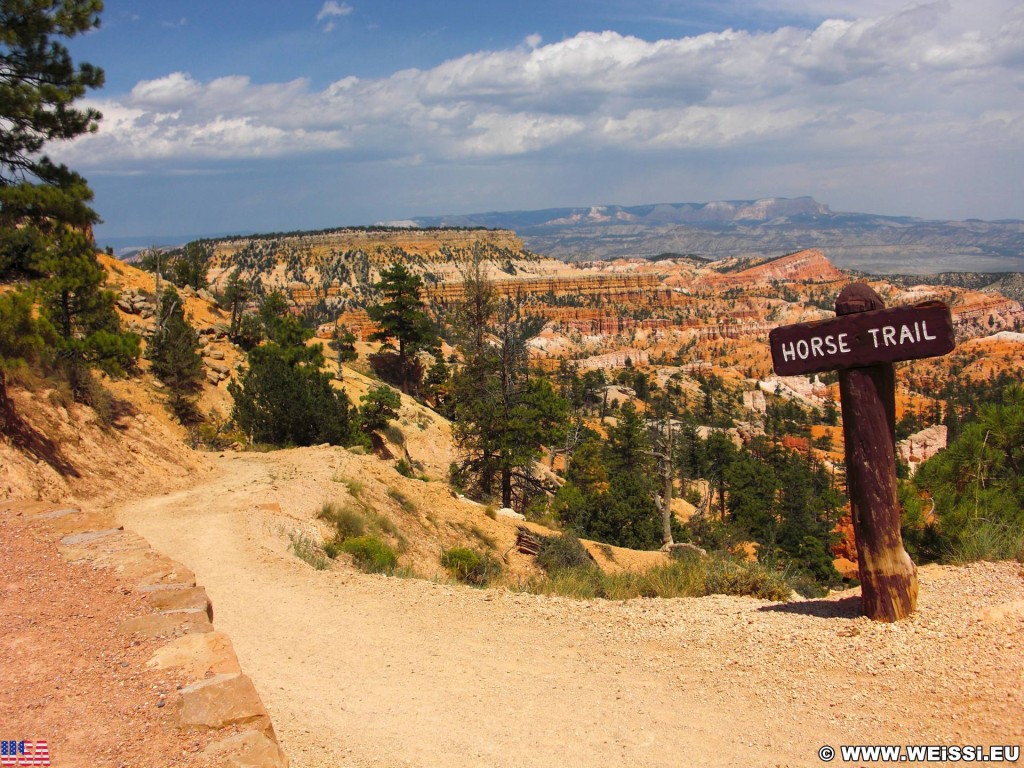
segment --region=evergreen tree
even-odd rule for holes
[[[618,423],[609,429],[607,441],[603,444],[593,439],[585,441],[576,449],[566,485],[557,493],[555,509],[563,523],[589,538],[619,546],[641,549],[656,549],[663,543],[662,517],[655,501],[657,490],[652,471],[653,464],[646,424],[630,402],[622,408]]]
[[[104,273],[97,260],[89,229],[99,219],[89,206],[93,195],[84,179],[66,167],[52,163],[42,151],[49,142],[65,140],[96,130],[100,115],[95,109],[76,109],[72,102],[103,83],[103,71],[86,63],[75,67],[65,46],[54,37],[72,37],[99,26],[100,0],[51,0],[47,2],[0,0],[0,165],[0,276],[21,275],[37,279],[42,315],[58,333],[53,349],[78,398],[96,390],[86,367],[93,364],[114,375],[131,368],[138,353],[138,337],[122,333],[113,306],[113,294],[103,289]]]
[[[39,153],[50,141],[74,138],[83,133],[95,131],[101,115],[94,109],[78,110],[70,104],[85,94],[86,90],[101,87],[105,78],[101,69],[83,63],[76,69],[65,46],[52,37],[57,36],[70,38],[98,27],[102,0],[49,0],[45,2],[18,0],[3,0],[0,5],[0,111],[6,123],[0,142],[0,175],[7,184],[14,177],[44,178],[48,172],[46,158]]]
[[[947,447],[920,466],[912,482],[915,490],[931,496],[936,522],[934,533],[941,537],[945,556],[958,560],[1024,558],[1024,486],[1021,469],[1024,464],[1024,388],[1014,383],[993,394],[993,398],[981,405],[977,421],[962,422],[959,434]],[[920,539],[927,531],[916,531],[913,538]]]
[[[649,478],[651,468],[650,443],[644,419],[637,411],[632,402],[626,402],[622,408],[616,424],[608,430],[607,456],[610,475],[640,475]]]
[[[631,474],[612,475],[608,492],[600,495],[591,502],[587,524],[587,534],[597,540],[619,546],[635,549],[650,550],[659,548],[662,542],[661,518],[653,499],[653,488],[649,478]]]
[[[416,394],[422,377],[422,369],[414,358],[419,351],[430,348],[437,343],[437,333],[427,313],[421,296],[422,279],[408,270],[400,261],[381,272],[381,280],[373,287],[383,295],[382,302],[367,309],[368,316],[379,326],[379,330],[369,336],[371,340],[384,342],[386,349],[395,349],[393,342],[397,342],[397,358],[394,366],[400,388],[407,394]],[[380,364],[380,371],[388,371],[389,367],[385,358]]]
[[[434,357],[434,363],[428,371],[424,383],[424,396],[434,404],[434,410],[450,418],[452,415],[448,396],[451,371],[442,354],[438,353]]]
[[[399,394],[387,385],[377,385],[360,398],[361,405],[359,409],[359,414],[363,431],[368,434],[384,430],[390,422],[398,417],[401,401]]]
[[[772,469],[767,463],[757,460],[748,450],[740,450],[722,473],[728,488],[729,516],[735,532],[744,539],[757,541],[762,544],[762,554],[773,551],[777,541],[776,495],[778,490],[778,482]]]
[[[86,63],[75,66],[66,47],[57,38],[70,38],[99,26],[100,0],[52,0],[48,2],[26,2],[22,0],[1,0],[0,5],[0,149],[0,277],[12,273],[38,275],[36,257],[48,241],[67,226],[85,231],[99,219],[89,205],[93,194],[82,177],[65,166],[52,163],[43,151],[48,142],[65,140],[96,130],[101,114],[93,109],[75,109],[73,102],[104,82],[103,70]]]
[[[24,366],[40,362],[55,341],[55,333],[47,321],[34,316],[32,297],[23,290],[0,294],[0,431],[4,431],[10,418],[7,388],[7,373]]]
[[[230,275],[224,289],[222,300],[229,310],[230,316],[228,336],[237,342],[246,303],[252,298],[252,292],[248,284],[241,276],[240,270],[236,268]]]
[[[704,445],[702,456],[704,463],[701,474],[709,481],[713,493],[717,493],[720,518],[724,523],[727,513],[726,499],[728,486],[726,470],[735,458],[736,449],[727,433],[720,430],[714,430],[709,436]]]
[[[194,398],[201,392],[204,373],[202,359],[198,345],[198,333],[185,317],[183,303],[175,290],[169,287],[164,290],[160,303],[160,320],[155,326],[149,339],[146,353],[151,362],[151,372],[168,387],[170,395],[169,406],[182,423],[190,423],[199,420]]]
[[[568,403],[546,380],[530,379],[528,342],[543,328],[543,319],[523,315],[518,305],[510,300],[498,302],[493,284],[485,275],[483,253],[474,250],[473,259],[463,267],[463,301],[456,311],[456,335],[462,344],[464,364],[452,377],[451,394],[455,438],[461,454],[456,476],[468,484],[475,495],[488,497],[497,491],[504,506],[522,505],[539,486],[533,472],[533,465],[541,456],[541,447],[559,442],[564,432]]]
[[[207,274],[210,261],[213,255],[213,247],[211,243],[204,241],[193,241],[186,244],[184,248],[169,255],[169,260],[172,265],[171,270],[174,282],[181,287],[189,286],[197,290],[204,288],[208,285]]]
[[[513,506],[515,496],[523,503],[531,491],[538,488],[531,466],[541,455],[541,446],[560,442],[569,405],[546,380],[531,380],[528,373],[528,341],[542,328],[543,320],[523,316],[511,301],[500,304],[498,315],[479,337],[484,340],[480,349],[468,354],[464,365],[453,378],[452,391],[455,418],[454,431],[461,455],[459,473],[472,482],[477,495],[488,496],[498,490],[503,506]]]
[[[300,336],[307,338],[313,334],[307,333],[300,322],[289,312],[289,300],[282,291],[276,290],[265,296],[259,307],[258,316],[262,329],[262,335],[271,341],[287,346],[296,346],[302,342]]]
[[[337,371],[337,376],[338,380],[343,380],[343,363],[349,363],[358,359],[358,354],[355,347],[356,337],[346,326],[342,325],[336,326],[329,342],[329,347],[336,353]]]
[[[46,249],[37,255],[37,267],[44,276],[38,284],[43,314],[58,332],[57,354],[66,365],[93,365],[112,375],[121,375],[133,366],[139,352],[139,338],[133,334],[123,333],[114,308],[114,294],[104,289],[105,272],[98,262],[92,244],[83,233],[66,227],[47,242]]]
[[[292,317],[283,317],[275,327],[277,341],[269,341],[252,349],[248,355],[248,368],[237,381],[229,382],[228,389],[234,399],[232,418],[252,441],[280,446],[325,443],[345,445],[360,441],[356,415],[346,394],[332,387],[330,376],[322,370],[324,359],[321,345],[306,346],[305,342],[313,334]]]

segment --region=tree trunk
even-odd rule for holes
[[[663,482],[662,501],[663,547],[667,548],[674,544],[671,525],[672,517],[672,502],[674,490],[673,455],[673,436],[671,418],[666,416],[665,425],[666,429],[665,436],[664,456],[662,458],[662,478]]]
[[[840,371],[839,377],[844,433],[848,490],[858,553],[858,566],[862,592],[862,612],[871,619],[892,622],[908,617],[915,611],[918,588],[916,567],[903,547],[895,465],[895,378],[893,364],[888,363]],[[836,310],[839,315],[884,308],[884,303],[869,286],[858,282],[846,287],[836,300]]]
[[[502,506],[505,508],[511,508],[512,504],[512,471],[508,468],[503,468],[502,471],[501,483],[502,487]]]
[[[493,453],[489,450],[484,450],[482,455],[481,464],[480,481],[481,491],[488,499],[492,498],[494,487]]]
[[[71,303],[70,292],[64,289],[61,294],[61,328],[63,337],[69,340],[72,334],[71,321]]]
[[[7,434],[9,426],[13,420],[13,406],[8,398],[7,387],[6,372],[0,367],[0,433]]]

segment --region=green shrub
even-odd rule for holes
[[[342,542],[340,546],[341,550],[351,555],[359,568],[368,573],[390,573],[394,571],[398,561],[397,553],[389,546],[377,537],[369,535],[365,535],[348,539]]]
[[[789,600],[791,589],[780,575],[756,563],[738,561],[724,554],[717,553],[705,559],[705,594],[718,594],[756,597],[762,599],[780,601]]]
[[[323,548],[324,554],[331,559],[336,559],[341,552],[341,545],[339,541],[334,539],[323,542]]]
[[[564,533],[560,535],[547,537],[542,540],[540,550],[537,556],[537,563],[546,571],[550,573],[565,569],[595,566],[589,554],[577,537],[570,533]]]
[[[484,586],[499,575],[501,571],[500,563],[489,553],[479,553],[473,550],[462,546],[443,551],[441,558],[441,564],[460,582],[477,586]]]

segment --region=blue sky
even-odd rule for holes
[[[98,133],[47,150],[85,175],[96,192],[98,239],[332,227],[427,215],[599,204],[632,204],[811,195],[836,209],[935,218],[1024,218],[1024,7],[1016,0],[953,0],[908,4],[878,0],[659,0],[555,0],[494,3],[463,0],[297,0],[282,2],[107,0],[100,29],[70,43],[74,58],[104,67],[108,83],[86,99],[105,114]]]

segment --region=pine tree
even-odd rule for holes
[[[400,395],[394,390],[386,385],[378,385],[360,397],[359,413],[362,431],[369,434],[385,430],[390,422],[398,417],[401,401]]]
[[[148,341],[147,356],[151,361],[151,372],[168,387],[170,395],[169,406],[183,424],[197,421],[199,417],[194,398],[202,391],[203,365],[198,346],[198,334],[186,318],[182,302],[176,291],[169,287],[163,293],[160,303],[161,317]]]
[[[236,268],[230,275],[224,289],[222,297],[224,303],[229,309],[230,317],[228,334],[234,341],[239,332],[245,306],[251,297],[252,293],[247,283],[241,276],[240,270]]]
[[[358,354],[355,347],[355,343],[357,338],[353,332],[343,325],[337,325],[328,346],[335,352],[337,365],[337,380],[343,380],[343,363],[349,363],[358,359]]]
[[[248,368],[238,380],[229,383],[228,390],[234,399],[232,418],[252,441],[280,446],[295,445],[303,446],[324,443],[347,445],[364,440],[357,427],[357,414],[345,392],[333,388],[330,376],[322,369],[325,362],[321,345],[306,346],[305,342],[313,333],[303,327],[295,317],[284,316],[275,325],[275,341],[269,341],[252,349],[248,355]]]
[[[11,417],[7,392],[7,373],[30,364],[38,363],[55,341],[55,333],[47,321],[34,316],[32,296],[22,290],[0,294],[0,431],[4,431]]]
[[[12,273],[36,275],[35,257],[49,239],[68,226],[84,232],[99,219],[89,205],[93,195],[84,179],[65,166],[55,164],[42,152],[48,143],[70,139],[97,129],[100,113],[93,109],[76,109],[72,102],[104,83],[103,71],[85,62],[76,68],[66,47],[55,38],[70,38],[99,26],[100,0],[53,0],[49,2],[26,2],[22,0],[1,0],[0,5],[0,149],[0,277]]]
[[[101,115],[93,109],[76,109],[72,102],[103,83],[103,71],[88,64],[74,65],[67,50],[55,37],[73,37],[99,26],[100,0],[52,0],[48,2],[0,0],[0,163],[0,276],[19,275],[36,279],[43,317],[51,323],[58,335],[53,349],[77,396],[96,391],[86,366],[96,366],[115,376],[132,367],[138,354],[138,337],[122,333],[113,306],[113,293],[103,290],[104,274],[94,251],[90,228],[99,219],[90,206],[92,192],[83,178],[66,167],[52,163],[43,152],[47,143],[69,139],[96,130]]]
[[[422,368],[415,359],[417,353],[436,344],[437,333],[425,309],[425,305],[421,296],[422,279],[408,270],[403,263],[395,263],[390,268],[381,271],[381,280],[373,286],[384,296],[380,303],[367,309],[368,316],[379,326],[379,330],[369,336],[371,340],[384,342],[386,349],[395,349],[393,342],[397,342],[397,358],[395,363],[397,383],[405,394],[416,394],[422,377]],[[390,370],[385,356],[384,360],[378,359],[381,371]]]
[[[47,248],[37,255],[37,268],[44,276],[38,284],[43,313],[58,333],[57,354],[68,365],[93,365],[112,375],[121,375],[133,366],[139,352],[139,338],[133,334],[123,333],[115,311],[113,293],[104,289],[105,272],[98,262],[92,244],[83,233],[65,227],[47,243]]]
[[[532,471],[532,464],[541,457],[541,446],[560,443],[566,424],[569,403],[545,380],[531,379],[528,370],[529,359],[527,342],[537,334],[543,325],[543,319],[522,315],[518,306],[508,299],[498,305],[496,318],[484,318],[484,328],[464,327],[459,336],[467,340],[464,366],[453,376],[452,387],[455,438],[460,450],[459,474],[471,483],[477,496],[486,497],[498,491],[503,506],[513,506],[517,497],[521,504],[538,485]],[[477,323],[483,315],[474,306],[473,293],[467,292],[470,306],[463,316]]]
[[[182,287],[189,286],[197,290],[204,288],[208,285],[207,275],[209,263],[213,255],[213,245],[206,241],[191,241],[181,250],[168,255],[172,265],[171,270],[175,284]]]

